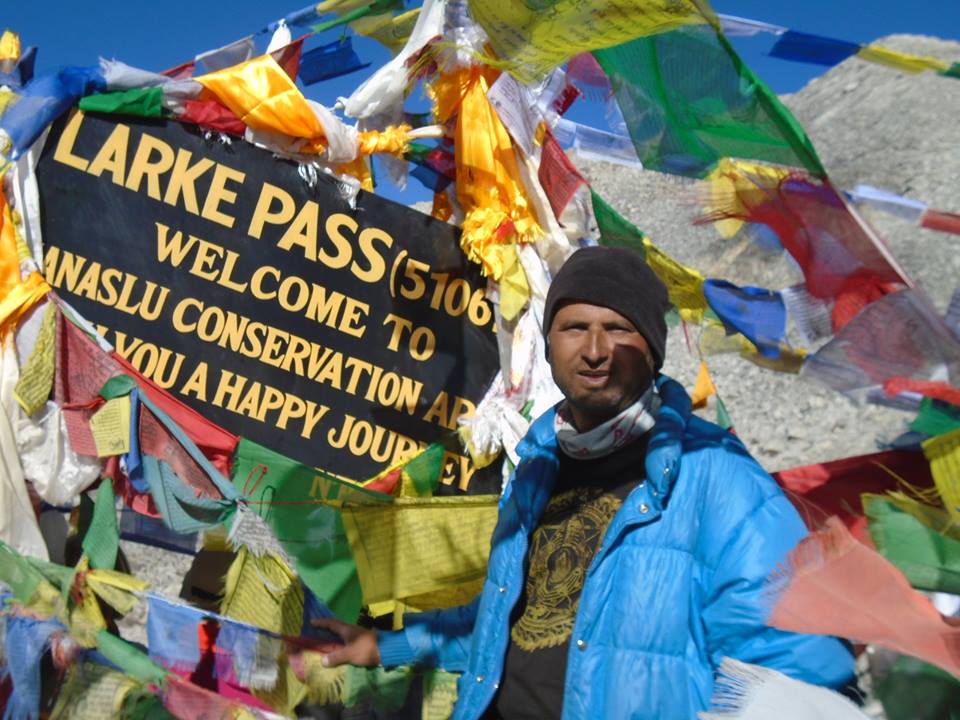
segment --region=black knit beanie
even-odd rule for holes
[[[666,288],[641,255],[629,249],[591,246],[579,250],[569,257],[553,279],[546,297],[543,320],[544,337],[548,335],[555,313],[565,302],[581,302],[611,308],[629,320],[646,340],[655,361],[655,369],[659,370],[663,365],[667,332],[664,316],[670,307]]]

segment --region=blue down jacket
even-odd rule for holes
[[[661,375],[658,384],[662,404],[645,459],[646,480],[632,491],[611,523],[587,574],[570,642],[563,706],[563,718],[639,718],[647,720],[691,720],[709,705],[714,686],[714,672],[724,656],[773,668],[809,683],[840,687],[853,677],[853,656],[836,638],[782,632],[764,625],[770,599],[764,593],[765,580],[806,532],[800,517],[770,476],[753,460],[739,440],[719,427],[692,415],[689,397],[678,383]],[[510,616],[524,584],[528,540],[551,494],[559,462],[552,410],[537,419],[518,448],[521,459],[502,497],[484,588],[480,596],[467,606],[405,616],[405,630],[381,635],[379,648],[384,666],[414,662],[462,672],[454,718],[477,718],[487,709],[498,687],[508,641]]]

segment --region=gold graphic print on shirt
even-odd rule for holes
[[[621,499],[598,488],[586,486],[574,488],[556,495],[551,499],[531,540],[529,555],[529,569],[525,586],[526,604],[523,614],[513,625],[510,637],[518,647],[528,652],[559,645],[567,641],[572,631],[586,572],[601,542],[608,525],[622,504]]]

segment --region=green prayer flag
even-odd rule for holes
[[[611,247],[618,247],[631,249],[639,253],[642,257],[646,257],[646,249],[644,243],[644,233],[623,217],[598,194],[591,188],[592,207],[601,236],[600,244]]]
[[[729,430],[733,427],[733,423],[721,398],[717,395],[716,410],[716,423],[725,430]]]
[[[438,487],[443,466],[445,451],[443,444],[434,442],[404,465],[403,472],[412,482],[413,488],[417,496],[430,496]]]
[[[382,667],[366,668],[350,665],[346,671],[342,701],[346,707],[352,707],[363,701],[370,700],[377,711],[384,712],[396,712],[402,708],[409,692],[413,672],[409,665],[388,669]]]
[[[954,63],[950,68],[946,70],[941,72],[942,75],[950,77],[960,78],[960,63]]]
[[[340,16],[328,21],[314,25],[311,28],[315,34],[319,34],[327,30],[346,24],[363,17],[370,15],[378,15],[383,14],[394,9],[402,9],[403,5],[397,0],[375,0],[370,5],[362,6],[354,9]]]
[[[887,720],[960,720],[960,681],[949,673],[934,666],[909,656],[900,656],[891,667],[875,684],[876,692],[881,701]]]
[[[960,407],[933,400],[925,397],[921,402],[921,406],[917,417],[910,425],[911,430],[931,436],[935,436],[947,433],[960,427]]]
[[[105,382],[99,394],[106,400],[110,400],[127,395],[137,387],[136,381],[130,376],[126,374],[121,374],[111,378]]]
[[[339,510],[341,503],[375,503],[392,502],[392,497],[362,488],[358,485],[306,466],[246,439],[240,438],[233,462],[233,483],[254,510],[263,518],[292,560],[301,579],[340,619],[352,622],[356,620],[362,604],[362,596],[356,569]]]
[[[158,118],[162,116],[163,88],[159,86],[146,88],[136,88],[124,91],[96,94],[81,98],[79,102],[80,109],[86,112],[95,112],[143,117]]]
[[[98,488],[91,522],[83,538],[82,546],[89,559],[90,566],[95,569],[115,569],[116,560],[119,548],[119,532],[115,499],[112,483],[109,479],[104,479]]]
[[[166,670],[156,664],[144,653],[135,646],[105,630],[101,630],[97,636],[97,650],[124,673],[146,684],[160,685],[168,674]]]
[[[689,25],[664,33],[642,37],[609,49],[596,50],[593,54],[609,78],[638,156],[645,168],[691,177],[704,177],[723,156],[805,168],[823,178],[825,171],[804,131],[775,95],[741,60],[722,34],[709,25]]]
[[[435,149],[422,143],[411,142],[408,146],[407,150],[404,156],[405,159],[419,163],[423,163],[426,162],[427,156]]]
[[[120,713],[121,720],[176,720],[174,716],[164,708],[162,698],[157,694],[147,691],[137,689],[131,691],[125,698]]]
[[[950,527],[951,519],[947,511],[920,503],[904,496],[888,496],[864,494],[862,498],[871,536],[879,552],[899,569],[914,587],[922,590],[960,593],[960,530]]]
[[[21,604],[28,605],[33,598],[39,585],[45,580],[41,573],[30,565],[24,558],[4,542],[0,540],[0,581],[9,587],[15,599]]]

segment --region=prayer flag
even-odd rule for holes
[[[887,251],[828,181],[818,182],[798,172],[785,177],[752,172],[744,165],[732,164],[721,173],[732,175],[728,193],[714,192],[709,198],[711,209],[706,216],[708,221],[733,218],[770,227],[776,233],[784,247],[799,264],[804,274],[807,290],[818,299],[834,299],[833,324],[835,331],[847,323],[864,305],[890,291],[898,284],[910,285]]]
[[[40,718],[41,669],[40,665],[41,657],[49,646],[52,634],[65,632],[64,626],[55,620],[40,619],[14,613],[8,611],[0,620],[5,626],[4,640],[5,664],[0,666],[0,679],[9,674],[12,681],[12,691],[6,703],[4,718],[19,719]]]
[[[121,539],[160,548],[169,551],[195,556],[198,538],[197,533],[182,534],[175,532],[166,527],[161,519],[149,516],[125,507],[120,511],[119,530]]]
[[[195,57],[195,62],[201,65],[206,73],[211,73],[229,68],[251,59],[256,51],[252,36],[247,36],[225,46],[199,54]]]
[[[921,402],[919,413],[910,426],[911,431],[922,433],[929,436],[941,435],[960,428],[960,407],[925,397]]]
[[[805,361],[802,372],[805,377],[823,383],[837,391],[856,397],[870,390],[901,379],[920,382],[949,377],[955,389],[960,381],[960,341],[930,306],[919,290],[907,289],[883,297],[868,305],[827,343]],[[937,389],[950,389],[950,385],[943,383],[944,387],[916,388],[937,397]]]
[[[254,130],[278,133],[309,141],[302,150],[318,152],[326,147],[324,128],[307,101],[291,79],[270,55],[263,55],[255,59],[195,78],[202,85],[246,124]]]
[[[739,287],[727,281],[706,279],[703,287],[704,295],[711,308],[729,330],[741,333],[757,346],[760,353],[768,357],[775,358],[780,355],[781,346],[786,344],[785,332],[786,328],[786,310],[780,294],[766,289],[747,286]]]
[[[97,94],[81,98],[79,104],[80,109],[85,112],[95,112],[157,118],[162,117],[163,86],[151,87],[131,89],[123,91]]]
[[[912,488],[919,492],[932,490],[933,482],[929,465],[922,453],[909,450],[890,450],[884,452],[847,458],[783,470],[772,473],[811,530],[818,528],[831,516],[838,517],[860,542],[870,543],[866,519],[862,511],[861,496],[866,493],[882,494],[888,491]]]
[[[28,84],[33,78],[35,61],[37,50],[36,46],[31,46],[18,57],[11,62],[7,63],[6,67],[0,65],[0,86],[5,85],[15,89],[21,88]]]
[[[371,63],[362,63],[352,46],[351,38],[347,36],[333,42],[312,49],[302,54],[300,59],[299,76],[304,85],[311,85],[318,82],[347,74],[368,67]]]
[[[55,74],[47,75],[34,79],[21,90],[19,99],[7,108],[6,112],[0,117],[0,128],[7,133],[12,143],[12,151],[0,150],[14,159],[19,158],[41,134],[45,128],[62,114],[81,97],[106,88],[100,66],[84,67],[67,67]]]
[[[861,44],[790,30],[785,32],[781,34],[769,52],[770,56],[778,58],[828,66],[836,65],[861,50]]]
[[[338,508],[342,502],[380,503],[393,501],[391,497],[369,490],[303,465],[243,438],[237,448],[233,466],[233,483],[246,499],[250,507],[264,519],[293,561],[302,581],[342,619],[350,621],[356,618],[361,606],[360,586]]]
[[[382,15],[359,18],[350,23],[351,29],[356,33],[373,39],[379,42],[395,55],[401,51],[408,41],[420,14],[421,8],[414,8],[406,12],[389,18]]]
[[[247,126],[229,109],[215,100],[187,100],[184,104],[184,112],[177,118],[183,121],[192,122],[202,127],[215,130],[239,137],[243,137]]]
[[[956,675],[960,673],[960,628],[949,624],[926,597],[911,588],[905,577],[887,560],[855,539],[838,519],[832,517],[823,528],[808,536],[789,554],[786,570],[772,579],[771,592],[779,596],[767,621],[771,626],[793,632],[835,635],[863,643],[874,643],[930,662]]]
[[[878,552],[891,562],[902,572],[913,587],[923,590],[960,594],[960,530],[953,526],[950,514],[940,508],[923,504],[902,494],[886,495],[864,494],[862,499],[865,513],[869,520],[869,530]]]
[[[923,443],[923,450],[930,463],[931,471],[937,488],[948,512],[955,522],[960,519],[960,430],[954,430],[948,433],[929,439]]]
[[[960,704],[960,679],[934,666],[911,657],[901,656],[879,678],[875,679],[873,687],[882,704],[887,720],[941,720],[949,717]]]
[[[524,83],[536,82],[577,53],[615,46],[634,38],[662,33],[684,25],[706,24],[705,5],[697,0],[632,0],[625,2],[606,0],[585,3],[556,0],[534,3],[519,3],[512,0],[469,0],[470,16],[485,29],[499,62]]]
[[[645,168],[692,177],[704,177],[722,157],[733,157],[807,168],[816,177],[826,174],[808,137],[779,99],[741,60],[723,36],[710,25],[692,25],[649,37],[641,37],[615,47],[593,52],[610,81],[638,155]]]
[[[484,577],[492,532],[497,516],[497,496],[468,496],[470,497],[399,498],[392,505],[343,506],[343,521],[357,567],[364,600],[366,604],[402,599],[476,581]]]
[[[302,45],[309,35],[305,35],[276,49],[269,53],[277,63],[294,82],[297,78],[302,55]]]
[[[115,569],[119,545],[119,531],[117,523],[115,499],[112,483],[106,480],[99,485],[91,522],[82,541],[83,550],[89,558],[91,567],[98,569]]]
[[[862,59],[906,72],[915,73],[930,70],[941,73],[947,73],[951,67],[950,63],[932,57],[911,55],[872,44],[861,47],[856,54]]]
[[[958,235],[960,235],[960,214],[953,213],[935,210],[928,208],[923,214],[920,221],[922,227]]]

